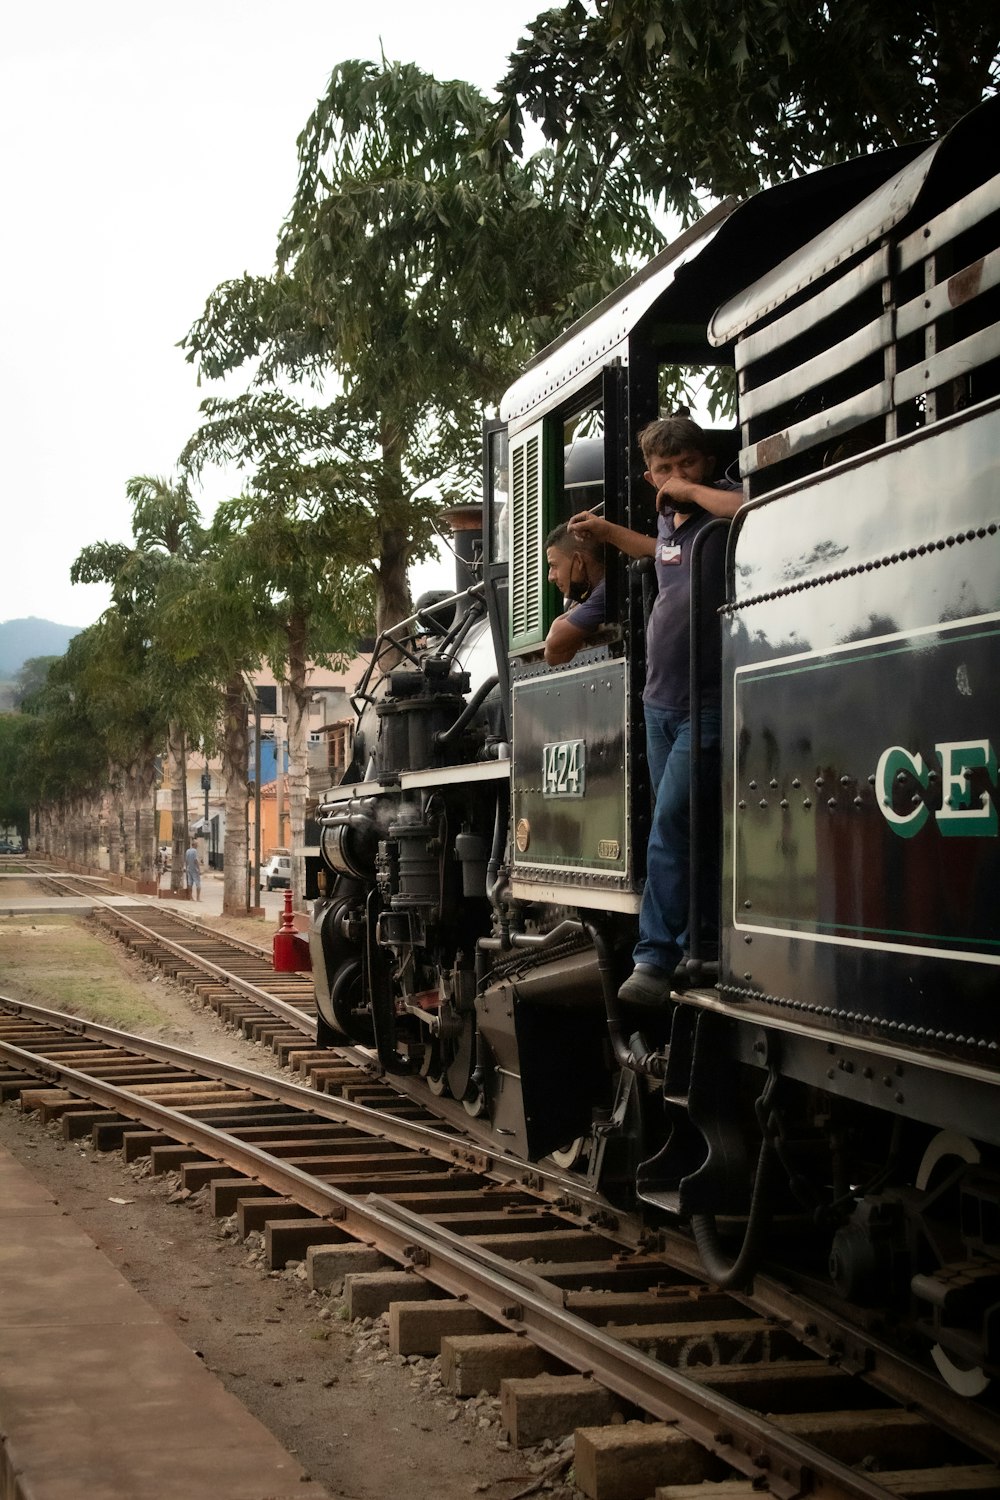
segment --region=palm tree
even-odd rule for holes
[[[480,145],[493,117],[490,102],[467,83],[438,81],[412,65],[340,63],[299,140],[299,185],[277,245],[277,270],[272,277],[245,277],[218,287],[183,343],[202,375],[215,379],[258,359],[253,392],[237,399],[205,402],[206,422],[181,457],[196,470],[207,461],[234,460],[255,470],[255,490],[274,496],[291,491],[326,525],[341,568],[366,572],[374,585],[377,629],[386,629],[410,612],[406,567],[433,546],[433,519],[440,507],[468,498],[478,487],[481,408],[498,397],[527,356],[622,279],[628,252],[650,253],[662,239],[614,162],[589,157],[584,142],[569,155],[544,150],[527,162],[494,166]],[[334,398],[312,406],[264,388],[287,376],[335,384]]]
[[[292,497],[253,493],[219,506],[211,532],[220,591],[226,599],[243,598],[246,636],[254,637],[282,687],[287,720],[293,900],[302,901],[305,882],[304,849],[308,759],[309,661],[344,661],[352,654],[358,635],[370,624],[370,598],[366,575],[342,564],[331,549],[326,526],[311,518]],[[226,723],[235,715],[235,688],[227,693]],[[276,767],[279,787],[284,768]]]
[[[205,727],[206,719],[205,672],[199,653],[190,651],[188,641],[182,654],[164,647],[158,639],[157,619],[166,599],[180,587],[182,574],[196,559],[203,544],[204,531],[186,479],[177,480],[141,475],[127,481],[126,492],[132,506],[133,546],[103,542],[91,544],[80,553],[70,573],[74,581],[111,583],[113,606],[123,621],[128,621],[144,655],[143,669],[166,706],[167,720],[165,737],[170,768],[173,853],[171,863],[171,888],[176,894],[182,886],[184,852],[188,835],[186,797],[186,745],[189,732]],[[121,784],[135,795],[134,772],[126,769]],[[131,831],[125,822],[125,847],[128,852]],[[144,831],[142,840],[143,860],[148,841]],[[141,778],[145,784],[150,774],[144,767]],[[139,803],[145,805],[145,785]]]

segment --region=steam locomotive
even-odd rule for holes
[[[460,1103],[495,1150],[576,1173],[611,1199],[645,1202],[655,1222],[690,1222],[710,1278],[744,1286],[776,1236],[848,1303],[886,1307],[925,1339],[945,1380],[973,1396],[1000,1370],[1000,790],[1000,247],[1000,100],[991,100],[934,143],[865,156],[712,211],[530,363],[485,429],[483,516],[456,515],[459,585],[382,638],[358,695],[354,761],[319,809],[326,880],[309,933],[322,1043],[371,1045],[386,1071],[411,1074]],[[695,950],[696,982],[659,1009],[630,1013],[616,994],[631,965],[651,810],[640,705],[650,581],[641,564],[609,557],[606,628],[565,666],[547,667],[540,648],[560,603],[546,577],[543,540],[551,527],[587,506],[652,533],[653,502],[634,434],[658,413],[665,378],[716,366],[736,370],[738,424],[711,433],[721,465],[742,478],[744,503],[729,530],[723,637],[723,777],[717,800],[696,784],[694,806],[720,803],[722,928],[717,971]],[[692,862],[702,858],[711,817],[692,828]]]

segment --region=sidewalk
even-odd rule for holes
[[[329,1491],[309,1478],[298,1461],[236,1398],[169,1326],[169,1322],[128,1283],[91,1238],[7,1151],[0,1160],[0,1493],[11,1500],[79,1500],[83,1495],[95,1500],[183,1500],[211,1496],[215,1500],[329,1500]]]
[[[161,906],[168,906],[189,916],[220,916],[222,912],[224,876],[220,871],[206,870],[202,874],[201,901],[189,900],[185,894],[179,899],[170,895],[170,872],[166,871],[161,875],[159,902]],[[262,886],[258,903],[264,908],[265,916],[260,922],[270,930],[278,927],[284,908],[285,889],[278,889],[268,893]],[[255,898],[251,888],[250,900]]]
[[[223,894],[223,874],[210,869],[202,874],[201,901],[188,900],[186,894],[179,899],[169,894],[169,871],[161,875],[161,895],[157,898],[123,893],[103,885],[100,876],[84,876],[54,868],[48,874],[56,876],[62,874],[76,881],[85,880],[94,887],[94,901],[85,896],[7,895],[5,889],[6,879],[0,879],[0,915],[33,915],[63,913],[89,913],[93,908],[95,899],[114,907],[133,908],[154,903],[192,917],[216,918],[222,916]],[[259,933],[262,941],[279,927],[284,907],[285,890],[281,889],[271,892],[261,889],[260,904],[264,909],[264,916],[251,920],[254,936]],[[26,872],[18,872],[10,881],[22,886],[30,885],[33,877]]]

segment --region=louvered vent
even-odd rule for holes
[[[540,424],[527,432],[511,439],[509,452],[511,512],[510,647],[512,651],[539,644],[544,639],[542,590],[545,575],[544,568],[542,522],[542,428]]]
[[[753,497],[930,424],[996,394],[1000,388],[1000,176],[995,176],[899,237],[888,235],[825,270],[821,267],[794,297],[744,332],[736,351],[742,436],[741,468]]]

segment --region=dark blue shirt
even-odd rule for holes
[[[605,623],[605,581],[602,577],[585,600],[573,604],[566,614],[566,618],[572,626],[587,635],[595,634]]]
[[[656,709],[685,712],[690,708],[691,551],[695,536],[716,517],[701,509],[682,514],[668,510],[658,516],[655,561],[658,589],[648,623],[646,642],[646,678],[643,701]],[[709,534],[701,550],[701,705],[717,706],[721,698],[721,628],[718,612],[725,600],[725,559],[728,528],[718,527]],[[741,487],[724,480],[715,488],[736,489]],[[682,523],[675,532],[675,520]]]

